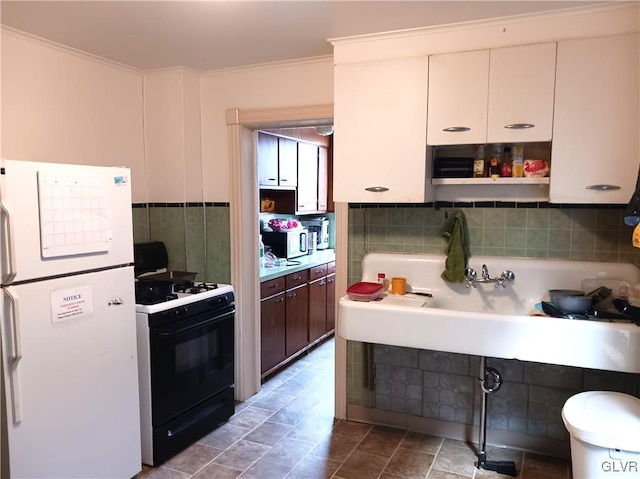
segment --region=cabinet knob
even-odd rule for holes
[[[524,123],[512,123],[514,124],[509,124],[504,126],[504,128],[509,129],[527,129],[535,127],[535,125],[534,124]]]
[[[389,188],[381,186],[372,186],[370,187],[366,187],[365,190],[371,192],[377,193],[389,191]]]
[[[621,189],[621,187],[617,185],[601,184],[597,184],[595,185],[590,185],[586,187],[586,189],[600,191],[604,191],[617,190]]]
[[[452,127],[448,127],[443,129],[444,132],[463,132],[470,131],[470,129],[469,127],[459,126],[454,126]]]

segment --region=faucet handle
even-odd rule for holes
[[[502,272],[500,277],[495,279],[497,280],[495,287],[497,289],[500,285],[504,288],[508,287],[506,283],[514,281],[515,277],[515,275],[512,271],[508,270],[506,270]]]
[[[466,268],[465,271],[465,280],[466,286],[468,289],[471,285],[475,288],[477,288],[476,280],[477,276],[477,273],[475,269],[471,268]]]
[[[508,270],[506,270],[501,273],[501,278],[503,281],[510,282],[514,281],[515,277],[515,275],[512,271]]]

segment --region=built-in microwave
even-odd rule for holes
[[[297,229],[284,232],[263,232],[262,237],[264,244],[270,247],[273,254],[280,258],[292,258],[301,256],[307,254],[308,236],[308,229]]]

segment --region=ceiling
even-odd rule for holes
[[[607,2],[559,1],[352,1],[309,0],[285,1],[268,0],[256,1],[233,0],[169,1],[144,0],[133,1],[1,1],[1,24],[18,30],[144,71],[176,67],[184,67],[202,72],[255,64],[327,55],[332,54],[332,46],[326,39],[438,25],[603,3]]]

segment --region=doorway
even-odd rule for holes
[[[258,130],[323,125],[333,124],[333,105],[317,105],[313,106],[262,110],[245,110],[233,109],[226,111],[231,175],[230,221],[231,239],[231,278],[236,294],[237,321],[236,328],[236,399],[245,400],[260,390],[260,331],[258,318],[260,313],[259,270],[255,254],[258,249],[258,190],[255,144]],[[336,287],[338,291],[346,291],[348,207],[343,203],[335,203],[336,234]],[[344,417],[346,410],[346,342],[337,337],[335,349],[336,417]]]

